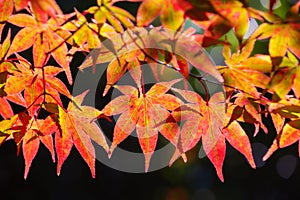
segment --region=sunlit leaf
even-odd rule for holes
[[[0,97],[0,112],[1,116],[5,119],[13,116],[14,114],[12,109],[10,105],[6,99]]]
[[[229,89],[236,88],[253,96],[254,97],[258,97],[259,95],[256,87],[264,88],[268,85],[270,78],[264,72],[270,72],[272,67],[271,59],[267,57],[263,56],[259,56],[253,57],[248,58],[249,54],[243,54],[243,49],[240,54],[236,53],[230,56],[229,58],[229,54],[225,52],[226,48],[225,47],[223,53],[227,59],[226,62],[227,66],[219,66],[218,68],[220,72],[224,78],[224,83],[225,87],[230,85]],[[252,49],[254,44],[252,44]]]
[[[214,1],[211,1],[211,2],[216,10],[221,16],[226,18],[229,22],[231,26],[233,26],[237,37],[240,41],[241,42],[248,28],[249,15],[247,10],[241,2],[237,1],[225,1],[218,0]]]
[[[272,145],[269,149],[265,156],[264,155],[263,160],[267,160],[277,149],[286,147],[291,145],[300,140],[300,130],[299,132],[300,125],[300,121],[299,119],[297,120],[291,121],[286,124],[285,125],[282,130],[279,134],[274,140]]]
[[[212,147],[208,147],[209,150],[205,149],[207,148],[205,144],[203,144],[204,150],[208,152],[206,152],[208,157],[216,168],[217,174],[219,178],[223,183],[224,181],[224,179],[222,171],[223,164],[226,152],[226,148],[225,139],[224,135],[220,135],[216,138],[212,137],[210,138],[211,135],[207,134],[208,137],[204,136],[203,137],[204,140],[216,140],[213,145]]]
[[[147,26],[160,14],[162,7],[162,5],[165,3],[161,0],[155,1],[148,0],[144,0],[139,8],[137,15],[137,25],[140,26]]]
[[[247,96],[241,93],[236,95],[237,97],[235,100],[235,104],[242,108],[244,108],[244,110],[241,121],[242,121],[253,124],[255,125],[255,129],[254,136],[256,136],[259,130],[259,128],[262,128],[266,134],[267,132],[268,134],[268,130],[264,124],[263,124],[261,115],[260,114],[261,110],[259,104],[252,100],[248,98],[247,97]]]
[[[24,179],[26,179],[32,162],[38,151],[38,150],[40,143],[40,139],[39,141],[37,134],[36,136],[37,131],[30,129],[25,135],[23,141],[23,153],[25,161],[25,168]]]
[[[2,0],[0,3],[0,22],[2,23],[4,22],[9,18],[13,11],[13,1],[8,1]]]
[[[25,8],[30,0],[14,0],[14,4],[17,11],[18,11]]]
[[[17,26],[22,27],[35,27],[37,26],[37,22],[36,21],[31,15],[25,14],[20,13],[20,14],[11,15],[8,20],[8,22],[9,22]]]
[[[154,85],[146,92],[142,88],[141,92],[138,88],[135,89],[131,86],[118,86],[116,87],[123,95],[116,98],[106,105],[102,111],[104,114],[109,116],[121,113],[115,125],[113,141],[111,146],[109,156],[110,156],[115,148],[132,133],[133,130],[136,129],[140,144],[145,157],[145,169],[147,172],[151,157],[155,149],[159,130],[162,130],[163,135],[165,135],[167,139],[171,139],[172,144],[176,144],[175,139],[176,136],[170,136],[166,129],[171,128],[170,126],[163,126],[170,110],[174,110],[182,104],[181,100],[172,95],[166,94],[177,81],[181,80],[179,79],[168,82],[160,82]]]
[[[8,55],[10,55],[15,52],[18,52],[23,51],[27,49],[33,45],[36,39],[37,33],[35,29],[30,27],[26,27],[26,28],[21,29],[14,38],[11,45]]]
[[[30,0],[33,12],[39,21],[43,23],[46,23],[48,19],[48,17],[52,17],[52,18],[56,19],[57,15],[58,14],[62,14],[62,12],[55,0],[42,0],[44,1],[36,0]]]
[[[83,99],[88,92],[84,92],[73,99],[73,102],[70,102],[68,108],[68,112],[67,112],[59,107],[59,127],[60,132],[56,133],[56,144],[55,144],[58,157],[58,164],[57,173],[60,174],[61,167],[64,162],[68,156],[73,145],[74,144],[77,150],[78,150],[82,157],[88,165],[91,171],[93,177],[95,177],[95,151],[91,139],[104,148],[108,153],[108,146],[104,134],[95,122],[91,122],[93,121],[97,112],[95,108],[86,109],[89,107],[84,107],[81,110],[81,106]],[[95,113],[91,118],[88,112]]]
[[[127,61],[126,63],[125,58],[123,55],[123,57],[115,59],[111,61],[107,68],[107,84],[105,90],[103,94],[105,96],[111,86],[114,84],[123,76],[127,69]]]
[[[235,148],[245,156],[252,168],[256,168],[255,163],[252,155],[252,151],[249,139],[245,132],[242,128],[238,123],[239,122],[233,121],[229,126],[224,129],[223,130],[223,134],[224,134],[227,141]]]
[[[260,25],[256,31],[254,32],[253,37],[258,37],[260,39],[270,38],[269,47],[270,56],[277,57],[275,56],[284,57],[287,51],[288,50],[292,51],[299,59],[300,55],[300,51],[298,47],[299,42],[300,44],[300,39],[299,24],[294,23],[290,23],[284,24],[286,23],[278,24],[269,24],[265,23]]]
[[[11,130],[13,126],[17,121],[18,115],[14,115],[14,116],[8,119],[2,120],[0,123],[0,145],[11,135],[10,128]]]
[[[163,26],[170,29],[174,30],[178,30],[182,24],[184,20],[183,15],[184,15],[183,11],[175,7],[174,1],[170,0],[166,0],[164,4],[164,6],[161,12],[161,21]]]
[[[60,131],[55,134],[55,147],[57,155],[58,162],[57,165],[57,174],[59,175],[63,164],[69,155],[72,147],[73,146],[73,142],[71,132],[72,128],[70,122],[70,120],[67,114],[64,110],[59,107],[59,114],[58,118],[60,127]]]

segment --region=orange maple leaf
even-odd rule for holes
[[[177,133],[170,133],[168,130],[171,126],[163,126],[164,122],[171,111],[179,107],[182,103],[180,99],[172,95],[167,93],[174,84],[180,80],[179,79],[167,82],[159,82],[154,85],[146,92],[142,89],[135,88],[132,86],[115,86],[123,95],[114,99],[108,104],[105,107],[102,111],[104,115],[108,116],[121,114],[116,123],[114,130],[114,135],[112,144],[109,151],[110,155],[116,147],[120,143],[130,135],[136,127],[139,142],[145,156],[145,171],[149,170],[148,169],[151,157],[155,149],[159,131],[164,136],[174,144],[176,144]]]

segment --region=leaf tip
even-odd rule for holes
[[[178,149],[177,148],[174,154],[169,162],[168,166],[171,167],[173,164],[177,159],[180,155],[180,153]],[[184,154],[185,155],[183,152],[182,157],[183,155]]]
[[[144,154],[145,160],[145,173],[147,173],[149,169],[150,162],[151,156],[152,158],[152,153],[146,153]]]
[[[24,176],[24,180],[26,180],[28,176],[29,168],[27,166],[25,169]]]
[[[278,146],[278,142],[276,138],[273,142],[273,143],[267,152],[263,157],[262,159],[264,162],[271,157],[271,155],[279,148]]]
[[[182,160],[183,158],[184,163],[187,163],[187,157],[185,153],[181,154]]]
[[[105,89],[104,90],[102,97],[103,95],[103,97],[106,96],[106,95],[111,87],[111,85],[106,85]]]
[[[61,168],[59,165],[57,168],[57,176],[60,176]]]
[[[115,148],[117,146],[113,144],[112,145],[108,151],[107,153],[108,155],[109,160],[110,159]]]
[[[108,154],[108,158],[110,159],[112,155],[112,153],[109,149]]]
[[[92,177],[93,179],[97,178],[96,177],[95,167],[92,171],[91,169]]]
[[[217,168],[216,170],[218,178],[222,181],[221,182],[225,183],[224,182],[224,178],[222,170],[222,168]]]
[[[263,156],[262,161],[264,162],[271,156],[267,154]]]
[[[254,169],[256,169],[256,165],[255,162],[250,162],[250,166]],[[264,160],[263,159],[263,161],[264,161]]]
[[[220,181],[224,183],[224,179],[223,175],[219,176],[218,174],[220,180],[222,180]]]

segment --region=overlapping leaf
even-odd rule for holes
[[[242,42],[242,40],[245,34],[248,29],[248,23],[250,15],[247,9],[243,3],[239,1],[227,1],[218,0],[214,1],[210,1],[218,14],[225,18],[234,29],[236,35],[240,42]]]
[[[298,45],[300,42],[300,27],[299,23],[293,23],[295,22],[288,23],[284,23],[284,22],[280,24],[273,24],[265,23],[260,25],[253,35],[253,37],[258,37],[258,39],[263,39],[270,38],[269,45],[269,51],[271,56],[274,57],[282,57],[286,55],[287,51],[288,50],[289,50],[295,54],[299,59],[300,55],[300,51],[298,47]]]
[[[18,117],[18,115],[15,115],[11,117],[11,118],[3,120],[0,123],[0,145],[8,138],[11,136],[12,132],[11,133],[11,128],[14,126],[17,121]]]
[[[268,84],[270,79],[265,73],[271,72],[272,66],[271,60],[269,56],[265,55],[258,55],[254,57],[249,57],[254,45],[254,41],[249,41],[241,51],[241,53],[235,53],[231,55],[231,51],[228,46],[224,46],[223,53],[227,66],[219,66],[218,68],[220,72],[224,78],[224,85],[229,86],[228,90],[231,90],[235,88],[250,95],[255,98],[260,97],[257,91],[257,87],[261,88],[265,88]]]
[[[263,160],[267,160],[277,149],[286,147],[291,145],[295,143],[295,142],[299,142],[300,136],[300,129],[299,131],[300,125],[300,121],[298,118],[297,120],[293,120],[289,122],[286,124],[285,125],[282,130],[274,140],[272,145],[271,146],[268,151],[263,158]]]
[[[12,109],[8,100],[20,105],[24,106],[25,102],[22,96],[18,94],[16,95],[17,94],[10,95],[5,92],[4,87],[10,70],[15,69],[13,62],[8,62],[6,61],[8,56],[8,54],[7,54],[11,44],[10,39],[11,34],[9,29],[8,35],[3,42],[3,44],[0,44],[0,60],[4,61],[0,63],[0,113],[3,118],[8,118],[13,116],[14,114]]]
[[[48,66],[41,68],[35,68],[33,71],[31,68],[30,63],[20,56],[17,57],[21,62],[16,64],[17,68],[9,71],[14,75],[7,78],[5,85],[5,91],[8,96],[17,95],[24,91],[25,105],[28,107],[30,114],[35,115],[40,106],[44,102],[49,102],[57,103],[62,106],[60,98],[59,93],[64,95],[71,99],[72,97],[64,83],[59,79],[54,77],[63,70],[57,67],[52,66]]]
[[[57,34],[51,28],[50,24],[44,25],[46,28],[41,27],[33,16],[26,14],[16,14],[11,16],[7,21],[19,27],[24,27],[17,34],[12,41],[11,46],[9,50],[8,55],[10,55],[14,53],[23,51],[33,46],[34,67],[43,67],[47,62],[49,58],[48,56],[49,52],[57,62],[64,70],[67,76],[68,80],[71,85],[72,81],[72,77],[69,65],[69,61],[66,58],[68,53],[68,49],[66,44],[64,40]],[[48,22],[51,23],[50,19]]]
[[[102,147],[108,152],[108,146],[104,135],[102,131],[95,122],[91,121],[101,114],[100,112],[92,107],[88,106],[83,106],[81,105],[85,96],[88,92],[85,92],[77,96],[69,103],[67,111],[58,106],[58,122],[60,131],[55,134],[55,145],[58,161],[57,169],[57,173],[60,174],[61,168],[63,164],[69,155],[72,147],[74,143],[74,145],[88,165],[91,171],[93,177],[95,177],[95,151],[92,142],[92,140]]]
[[[0,14],[1,12],[0,17],[0,35],[2,35],[2,32],[6,22],[9,17],[13,12],[13,3],[15,2],[11,1],[1,1],[0,4]]]
[[[55,19],[57,18],[57,15],[61,15],[63,14],[60,8],[56,2],[55,0],[45,0],[41,1],[35,0],[15,0],[10,2],[14,2],[15,9],[18,11],[26,8],[28,5],[30,3],[32,10],[34,14],[39,22],[46,23],[49,17],[51,17]]]
[[[260,105],[252,99],[247,98],[247,96],[241,93],[238,94],[234,96],[238,98],[236,98],[234,103],[238,106],[233,110],[233,112],[237,110],[236,109],[241,109],[240,116],[235,116],[235,119],[255,125],[255,129],[254,136],[258,133],[260,127],[265,131],[263,132],[268,133],[268,129],[266,127],[262,122],[261,111]],[[231,112],[229,113],[233,115],[233,113]]]
[[[288,57],[283,57],[281,62],[279,66],[277,67],[278,69],[272,73],[272,76],[267,88],[271,91],[273,91],[282,99],[286,99],[286,95],[291,91],[292,88],[295,93],[296,97],[299,97],[300,93],[300,88],[299,84],[300,78],[300,69],[298,60],[292,53],[288,52]]]
[[[216,93],[212,95],[208,102],[205,102],[200,95],[192,91],[188,91],[176,89],[172,89],[179,93],[189,104],[186,105],[181,109],[174,113],[176,118],[180,120],[187,120],[183,125],[180,132],[180,140],[178,141],[178,145],[177,150],[174,155],[171,164],[180,154],[184,153],[194,147],[202,136],[202,142],[204,150],[211,161],[214,165],[217,171],[219,178],[223,181],[222,168],[223,162],[225,155],[225,138],[222,133],[225,117],[225,96],[220,92]],[[181,117],[176,116],[177,115]]]
[[[123,9],[116,6],[113,6],[114,1],[97,1],[98,5],[99,6],[94,6],[89,8],[88,11],[89,13],[94,14],[94,20],[95,18],[97,24],[101,25],[106,23],[107,20],[117,32],[123,32],[124,28],[123,30],[122,23],[126,28],[130,28],[134,27],[133,21],[135,21],[135,17],[133,16],[127,11]]]
[[[53,139],[51,135],[53,133],[57,131],[57,128],[52,118],[47,118],[47,120],[43,121],[44,120],[39,120],[35,121],[34,119],[31,119],[27,125],[27,128],[22,139],[22,148],[25,161],[25,167],[24,178],[26,179],[28,175],[29,170],[34,159],[38,151],[41,142],[42,143],[43,143],[50,152],[51,153],[53,162],[55,162],[55,157]],[[46,125],[49,129],[47,130],[43,129],[42,131],[40,127]]]
[[[182,25],[184,20],[183,16],[183,12],[179,6],[179,2],[176,0],[168,0],[164,1],[162,0],[154,1],[148,0],[144,0],[139,8],[137,15],[137,25],[140,26],[147,26],[159,16],[160,16],[162,25],[167,28],[174,30],[178,30],[181,26]]]

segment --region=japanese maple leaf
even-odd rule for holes
[[[53,162],[55,162],[55,155],[52,136],[50,135],[58,129],[54,120],[55,119],[50,116],[43,120],[39,119],[37,120],[31,117],[24,113],[19,113],[8,119],[4,120],[0,122],[0,144],[7,139],[14,139],[16,143],[18,148],[18,153],[21,147],[22,148],[25,161],[25,168],[24,177],[26,180],[32,162],[36,155],[41,141],[45,146],[51,153]]]
[[[140,145],[145,157],[145,171],[148,171],[150,160],[152,155],[155,150],[159,132],[174,144],[176,144],[176,140],[178,136],[176,132],[172,133],[170,129],[175,130],[177,129],[170,126],[163,126],[164,123],[169,115],[169,111],[174,110],[182,104],[181,100],[174,96],[167,93],[173,85],[181,79],[179,79],[167,82],[160,82],[153,85],[146,93],[142,88],[138,89],[131,86],[115,86],[123,95],[116,98],[106,105],[102,111],[104,115],[109,116],[121,114],[118,119],[115,126],[113,140],[109,154],[111,155],[114,149],[131,134],[134,129],[136,130]]]
[[[58,14],[61,15],[63,14],[60,8],[56,2],[55,0],[14,0],[14,4],[17,11],[24,9],[29,4],[30,4],[33,12],[39,22],[46,23],[48,19],[49,16],[55,19],[57,19],[56,18]]]
[[[190,0],[180,0],[179,5],[185,12],[185,17],[189,17],[194,23],[198,25],[205,30],[203,38],[199,37],[201,42],[203,46],[208,46],[222,42],[217,40],[233,28],[238,39],[241,44],[244,36],[248,28],[248,24],[250,16],[255,16],[254,8],[248,8],[243,2],[237,1],[228,1],[216,0],[212,1],[208,0],[204,0],[200,3],[196,1]]]
[[[178,67],[179,65],[179,72],[185,77],[187,77],[189,69],[187,68],[189,63],[202,73],[206,73],[212,76],[220,82],[223,82],[223,79],[219,72],[218,72],[208,56],[207,55],[197,41],[191,40],[191,36],[187,34],[187,36],[184,31],[183,34],[179,34],[174,39],[171,31],[165,31],[164,37],[160,36],[163,34],[159,30],[155,30],[152,34],[158,38],[157,44],[158,46],[167,45],[166,47],[171,48],[173,52],[180,56],[176,56],[177,62]],[[177,45],[169,45],[173,43]],[[176,63],[175,66],[176,69]]]
[[[111,85],[118,81],[127,70],[138,85],[141,72],[140,67],[136,66],[141,62],[147,62],[149,65],[156,79],[159,80],[158,71],[158,65],[166,65],[171,62],[174,66],[171,67],[181,73],[187,79],[189,72],[189,63],[202,72],[210,74],[219,81],[223,83],[223,79],[219,72],[218,72],[209,58],[204,52],[202,47],[188,36],[184,34],[179,34],[174,38],[173,31],[156,28],[151,29],[149,32],[144,28],[136,28],[132,30],[127,30],[125,35],[112,37],[112,40],[108,40],[104,41],[102,47],[92,52],[90,57],[79,67],[80,70],[102,63],[110,62],[108,66],[107,74],[108,84],[105,90],[104,94],[106,94]],[[173,55],[169,52],[176,52],[176,55]],[[159,57],[163,57],[163,59],[158,59]],[[137,49],[133,51],[130,49]]]
[[[224,46],[223,55],[225,59],[227,66],[218,66],[218,70],[222,75],[224,79],[224,83],[225,87],[228,86],[227,90],[232,90],[232,88],[235,88],[249,94],[255,98],[259,98],[259,94],[257,91],[257,87],[261,88],[265,88],[268,84],[270,79],[265,73],[271,72],[272,66],[271,60],[269,56],[263,55],[257,55],[253,57],[249,57],[254,45],[254,41],[249,41],[244,47],[241,51],[241,53],[235,53],[231,55],[231,51],[228,46]]]
[[[25,105],[28,108],[31,115],[36,115],[36,112],[40,106],[44,102],[51,102],[60,104],[62,106],[60,98],[59,93],[64,95],[71,99],[72,97],[64,83],[59,79],[55,77],[58,73],[62,72],[62,68],[51,66],[46,66],[42,68],[35,68],[32,70],[30,63],[20,56],[16,55],[20,63],[16,63],[16,68],[8,71],[14,75],[9,76],[6,81],[4,90],[8,96],[13,95],[20,95],[23,90],[24,92]]]
[[[58,117],[59,131],[55,135],[55,147],[57,155],[58,161],[57,170],[57,174],[60,174],[61,169],[62,165],[70,153],[73,143],[85,161],[88,165],[91,171],[93,177],[95,177],[95,152],[94,147],[91,140],[95,141],[99,145],[103,147],[107,153],[109,148],[106,141],[105,136],[102,131],[96,123],[94,119],[102,113],[94,108],[89,106],[85,106],[81,105],[85,96],[88,91],[87,91],[73,98],[72,102],[69,103],[67,110],[65,110],[58,106]]]
[[[12,14],[13,10],[13,1],[1,1],[0,4],[0,23],[1,21],[0,30],[0,34],[2,34],[2,28],[3,28],[5,24],[4,23],[9,17]]]
[[[268,104],[268,111],[270,112],[273,122],[274,125],[277,131],[277,136],[274,140],[273,143],[266,154],[263,158],[263,160],[267,160],[278,148],[282,148],[290,145],[297,141],[299,124],[300,112],[300,102],[299,100],[294,98],[289,98],[291,99],[287,100],[284,99],[277,102],[272,102]],[[284,123],[286,118],[292,120],[288,123]]]
[[[10,137],[12,133],[11,130],[11,129],[16,122],[17,122],[18,116],[19,115],[15,115],[13,116],[8,119],[2,120],[0,123],[0,146],[5,140],[6,142],[6,139]]]
[[[272,145],[271,146],[268,151],[263,158],[263,160],[267,160],[277,149],[286,147],[291,145],[295,143],[296,142],[298,142],[299,148],[299,157],[300,155],[300,122],[299,118],[295,120],[293,120],[285,124],[282,130],[277,136],[274,140]]]
[[[55,155],[52,134],[57,131],[57,127],[55,121],[50,117],[49,117],[44,120],[35,120],[32,118],[27,125],[24,135],[22,139],[22,146],[23,154],[25,161],[25,166],[24,179],[26,179],[33,160],[35,157],[38,151],[41,141],[51,153],[53,162],[55,162]]]
[[[0,63],[0,113],[1,114],[3,118],[8,118],[13,116],[14,114],[10,104],[8,100],[22,106],[26,105],[25,104],[25,102],[21,94],[13,94],[9,95],[5,92],[4,87],[5,84],[8,77],[8,71],[9,71],[15,68],[14,64],[12,62],[8,62],[7,59],[7,55],[10,45],[10,36],[11,34],[9,29],[7,37],[5,39],[1,45],[0,43],[0,60],[4,61]]]
[[[270,113],[277,114],[285,118],[293,119],[300,118],[300,103],[299,99],[294,98],[290,98],[287,100],[281,100],[277,102],[270,102],[268,105],[268,110]]]
[[[150,59],[157,59],[158,62],[160,62],[160,60],[158,60],[158,50],[154,49],[146,49],[142,50],[136,50],[131,52],[125,53],[119,58],[116,58],[111,61],[108,65],[107,70],[107,82],[103,95],[106,95],[108,91],[116,82],[120,80],[125,73],[128,72],[135,82],[138,87],[141,88],[141,81],[142,71],[145,69],[139,65],[142,62],[147,62],[147,67],[148,65],[151,69],[155,78],[159,81],[159,70],[158,63],[153,61],[153,60]]]
[[[75,9],[76,17],[78,17],[74,20],[66,22],[62,27],[60,27],[61,32],[58,33],[61,37],[65,39],[68,43],[72,45],[72,50],[71,48],[70,53],[75,53],[75,51],[85,51],[89,52],[92,48],[93,49],[100,47],[101,45],[98,33],[99,34],[104,37],[108,37],[108,35],[104,33],[110,32],[110,34],[116,33],[114,29],[110,25],[106,24],[106,23],[101,26],[96,25],[98,24],[92,23],[88,23],[86,17],[82,14],[76,10]]]
[[[250,16],[250,14],[248,10],[242,2],[238,1],[230,1],[217,0],[213,1],[210,1],[214,8],[221,17],[226,19],[229,23],[234,29],[236,35],[241,43],[245,34],[248,29],[248,24]]]
[[[161,0],[155,1],[147,0],[143,0],[143,1],[138,10],[137,17],[137,25],[140,26],[147,26],[155,19],[159,16],[160,16],[161,22],[164,27],[167,28],[174,30],[178,30],[181,26],[184,20],[183,15],[184,13],[179,5],[180,3],[175,0]]]
[[[200,21],[205,21],[209,19],[207,13],[215,13],[215,10],[213,6],[209,0],[204,0],[200,3],[197,2],[192,0],[180,0],[182,1],[178,1],[178,4],[183,11],[184,9],[184,16],[187,17],[188,17],[193,20]]]
[[[126,72],[130,72],[129,73],[139,88],[141,85],[141,79],[142,69],[140,66],[140,60],[145,60],[145,57],[141,50],[138,50],[124,53],[124,54],[119,57],[116,58],[116,57],[111,49],[108,49],[104,46],[100,49],[104,52],[106,52],[110,55],[108,57],[104,56],[101,56],[101,52],[97,52],[95,49],[93,53],[97,54],[96,57],[98,57],[94,64],[91,62],[95,62],[93,60],[88,58],[85,63],[84,63],[78,68],[81,70],[93,66],[95,64],[97,64],[109,62],[107,68],[106,76],[107,80],[106,86],[104,92],[103,91],[103,96],[105,96],[109,90],[115,83],[119,81]],[[93,68],[94,71],[97,68]],[[149,66],[152,68],[152,65]],[[155,70],[152,71],[156,72]]]
[[[287,99],[286,95],[293,89],[294,93],[295,93],[296,97],[300,98],[300,67],[298,59],[291,53],[287,52],[288,57],[283,57],[281,62],[276,71],[271,74],[271,79],[267,87],[269,91],[274,92],[282,99]]]
[[[177,150],[172,158],[171,163],[180,155],[180,153],[188,151],[196,145],[202,136],[203,148],[207,155],[214,165],[217,171],[219,178],[224,181],[222,170],[222,167],[226,151],[226,146],[225,141],[226,139],[229,143],[246,157],[252,167],[255,168],[255,164],[253,159],[250,142],[246,134],[239,124],[235,121],[227,125],[230,118],[225,115],[225,96],[221,93],[217,93],[213,95],[207,104],[201,96],[194,92],[175,89],[172,89],[184,97],[189,103],[181,107],[181,109],[176,110],[172,113],[177,120],[185,120],[180,132],[180,139],[178,143]]]
[[[227,141],[236,149],[245,156],[252,168],[256,168],[255,162],[253,157],[252,152],[250,141],[247,135],[243,129],[237,121],[233,121],[233,122],[223,129],[222,131]],[[228,117],[227,121],[229,119]]]
[[[115,83],[121,79],[121,78],[125,73],[128,69],[128,71],[135,81],[135,82],[139,83],[141,78],[141,73],[140,64],[138,60],[139,59],[132,59],[132,61],[128,61],[127,56],[127,54],[125,54],[119,58],[113,60],[108,64],[107,71],[107,82],[103,95],[106,95],[108,91]]]
[[[270,38],[269,45],[269,51],[271,56],[274,57],[281,57],[285,56],[288,50],[292,52],[299,58],[300,58],[300,51],[298,45],[300,42],[300,27],[299,23],[295,22],[291,22],[287,23],[283,22],[281,23],[276,23],[272,24],[266,23],[261,24],[254,33],[252,37],[258,37],[258,39],[263,39]]]
[[[140,49],[132,52],[125,53],[119,57],[118,58],[112,57],[110,62],[108,63],[106,75],[107,81],[106,86],[103,93],[103,96],[105,96],[109,90],[115,83],[119,81],[126,72],[130,72],[129,73],[139,88],[140,86],[141,88],[141,79],[142,69],[140,66],[140,60],[145,60],[145,57]],[[91,66],[92,65],[88,65],[84,64],[79,68],[81,70]],[[102,63],[108,61],[104,59],[104,60],[100,61],[102,60],[97,61],[97,64]],[[149,66],[153,69],[152,65]],[[154,72],[156,72],[155,69]]]
[[[172,114],[173,118],[178,122],[185,121],[181,128],[179,140],[177,144],[177,150],[174,155],[170,162],[171,165],[181,154],[186,152],[194,147],[199,141],[202,135],[203,126],[207,125],[209,123],[203,123],[204,118],[203,113],[202,107],[203,109],[205,105],[205,102],[200,95],[195,92],[186,90],[177,89],[173,88],[172,90],[176,92],[182,96],[188,103],[173,111]]]
[[[68,49],[66,44],[64,40],[52,29],[51,20],[48,21],[48,24],[44,24],[43,26],[39,25],[35,18],[28,14],[21,13],[10,16],[8,22],[20,27],[24,27],[17,33],[12,42],[10,48],[8,52],[8,56],[14,53],[23,51],[33,46],[33,58],[35,67],[43,67],[47,62],[49,58],[48,54],[50,53],[57,62],[64,70],[67,76],[68,80],[71,85],[72,81],[72,77],[69,65],[69,61],[70,60],[66,59],[68,53]]]
[[[124,30],[122,26],[122,23],[126,28],[130,28],[134,27],[133,21],[135,21],[135,17],[130,14],[129,12],[116,6],[112,6],[115,1],[107,0],[106,0],[97,1],[98,6],[94,6],[89,8],[88,11],[89,13],[94,14],[94,18],[98,24],[103,24],[107,21],[114,27],[117,32],[123,32]]]
[[[239,121],[250,123],[255,125],[255,129],[254,136],[256,136],[258,132],[260,127],[264,130],[265,133],[268,133],[268,129],[266,127],[262,122],[261,113],[261,109],[259,103],[252,99],[247,97],[248,96],[242,93],[237,93],[239,94],[234,95],[234,97],[237,97],[234,102],[235,105],[227,110],[227,112],[230,116]]]
[[[202,136],[202,140],[203,148],[207,155],[214,165],[217,171],[219,178],[223,181],[222,169],[223,161],[224,161],[226,148],[225,143],[225,138],[222,132],[224,126],[225,114],[225,98],[224,93],[220,92],[213,94],[207,102],[203,100],[201,96],[195,92],[177,89],[173,89],[174,91],[179,93],[185,100],[189,102],[188,104],[184,105],[183,109],[179,109],[178,113],[174,113],[175,117],[178,114],[181,116],[176,118],[185,121],[181,129],[177,149],[170,162],[171,165],[179,155],[189,150],[195,146],[199,141]],[[189,108],[184,108],[187,106]]]

